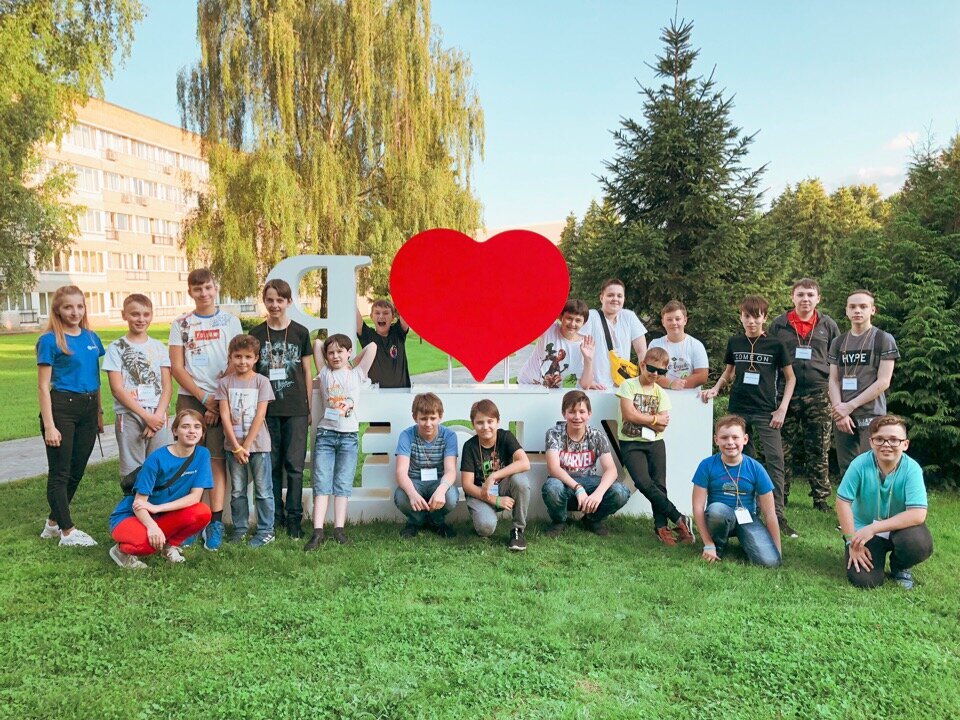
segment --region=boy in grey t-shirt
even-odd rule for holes
[[[841,475],[845,473],[850,464],[857,455],[870,450],[869,426],[873,419],[886,414],[885,392],[890,386],[895,362],[900,356],[895,340],[890,334],[872,326],[872,317],[876,311],[873,293],[859,288],[847,297],[846,313],[851,322],[851,330],[834,339],[827,356],[830,366],[829,393],[836,430],[836,446]]]

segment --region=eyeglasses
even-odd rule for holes
[[[648,373],[664,376],[667,374],[668,370],[667,368],[661,368],[646,364],[645,367]]]
[[[906,438],[890,438],[872,437],[871,441],[874,445],[881,446],[888,446],[894,448],[899,447],[901,443],[906,441]]]

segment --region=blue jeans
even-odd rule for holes
[[[779,567],[782,561],[781,556],[768,530],[758,517],[754,516],[753,522],[746,524],[739,524],[736,519],[734,508],[720,502],[709,503],[706,509],[706,523],[710,534],[713,539],[718,557],[722,557],[730,536],[735,533],[750,563],[770,568]]]
[[[394,502],[396,506],[406,517],[409,524],[420,527],[426,524],[437,525],[443,524],[447,514],[455,508],[459,499],[459,494],[456,486],[449,486],[445,494],[445,505],[440,509],[433,511],[414,511],[407,493],[399,486],[394,492]],[[440,479],[426,482],[416,480],[412,480],[413,485],[417,492],[428,502],[440,485]]]
[[[558,479],[553,477],[548,477],[542,487],[542,497],[549,515],[553,523],[557,524],[566,522],[569,511],[575,511],[579,508],[574,490],[568,487]],[[593,514],[583,517],[592,522],[598,522],[615,513],[627,503],[631,494],[622,482],[616,480],[606,491],[597,509]],[[595,492],[601,481],[601,476],[592,475],[575,478],[589,494]]]
[[[235,535],[246,534],[249,524],[249,507],[247,493],[248,477],[247,473],[249,468],[255,488],[257,523],[256,534],[261,537],[274,532],[274,500],[271,467],[271,452],[256,452],[250,453],[248,465],[239,464],[233,453],[227,452],[226,463],[231,483],[231,497],[230,506]]]
[[[358,432],[341,432],[320,428],[317,432],[314,444],[313,457],[312,487],[314,495],[332,495],[343,497],[351,497],[358,456]]]

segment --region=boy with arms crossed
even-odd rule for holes
[[[609,531],[602,521],[620,509],[629,500],[630,492],[619,480],[610,445],[602,430],[588,425],[592,411],[589,397],[582,390],[571,390],[562,397],[562,411],[565,419],[547,431],[545,440],[548,477],[542,488],[542,497],[552,523],[546,532],[549,537],[559,537],[565,530],[569,510],[584,512],[583,525],[589,531],[601,536],[609,535]]]
[[[845,556],[847,576],[850,583],[861,588],[879,587],[883,582],[886,554],[890,552],[890,571],[893,578],[905,589],[912,589],[914,584],[911,568],[927,559],[933,552],[932,537],[925,523],[927,512],[927,500],[922,467],[905,453],[909,446],[905,422],[897,416],[886,415],[874,419],[869,428],[872,452],[863,453],[852,461],[838,490],[836,512],[846,545]]]
[[[701,461],[693,479],[692,503],[695,521],[704,544],[702,555],[704,560],[711,563],[721,561],[730,537],[735,534],[750,562],[765,567],[778,567],[782,562],[782,554],[779,524],[775,515],[774,487],[765,469],[754,459],[742,453],[748,440],[745,421],[737,415],[727,415],[716,421],[714,440],[719,449],[719,453]],[[758,505],[766,525],[760,523],[757,513]]]
[[[195,303],[195,311],[179,317],[172,323],[168,342],[172,374],[180,386],[175,410],[193,409],[203,414],[206,425],[203,444],[210,452],[214,485],[208,494],[213,518],[204,531],[204,544],[207,550],[216,551],[222,543],[224,528],[222,518],[226,485],[224,438],[219,405],[215,398],[218,383],[228,366],[228,348],[230,340],[243,332],[238,318],[219,309],[216,303],[218,286],[211,272],[205,268],[199,268],[190,272],[187,279],[188,293]],[[190,538],[183,546],[191,545],[195,538]]]
[[[650,348],[659,347],[667,351],[669,359],[666,376],[658,376],[657,384],[663,388],[676,390],[699,387],[708,381],[709,365],[707,353],[701,341],[684,333],[687,322],[687,310],[684,304],[677,300],[671,300],[665,304],[661,312],[661,322],[667,334],[650,342]]]
[[[394,494],[394,504],[407,517],[407,524],[401,532],[401,538],[413,538],[426,525],[444,539],[456,536],[456,530],[445,523],[445,517],[457,504],[459,495],[455,486],[458,450],[455,432],[440,424],[443,414],[443,404],[439,397],[431,392],[416,395],[412,405],[412,415],[416,424],[404,430],[399,437],[396,453],[396,478],[398,486]]]
[[[829,393],[836,430],[836,442],[838,462],[843,476],[856,456],[870,449],[870,424],[874,418],[887,414],[885,394],[891,383],[895,362],[900,356],[894,336],[872,326],[872,318],[876,311],[873,293],[859,288],[847,297],[846,313],[851,322],[851,330],[837,337],[831,345],[828,358],[830,364]]]
[[[808,478],[814,508],[822,512],[832,511],[828,502],[831,492],[828,457],[831,439],[832,416],[828,394],[829,368],[827,358],[830,345],[840,333],[836,322],[829,316],[816,310],[820,299],[820,287],[814,279],[804,278],[794,284],[792,291],[794,309],[775,318],[769,327],[769,334],[784,343],[791,358],[796,381],[796,387],[782,428],[785,466],[784,505],[788,502],[792,478],[797,471]]]
[[[356,312],[357,334],[362,348],[373,342],[377,347],[374,363],[369,372],[371,382],[376,383],[382,388],[409,388],[411,384],[405,348],[405,341],[410,328],[401,318],[397,317],[394,306],[387,300],[380,299],[372,302],[371,313],[374,329],[364,323],[358,308]]]
[[[589,308],[583,300],[571,299],[565,304],[558,323],[553,324],[537,341],[534,351],[521,370],[517,379],[519,384],[536,384],[551,388],[563,387],[565,377],[574,376],[579,387],[586,389],[606,389],[601,385],[595,385],[593,381],[594,341],[590,335],[581,335],[579,331],[589,317]]]
[[[510,551],[524,551],[527,546],[524,533],[530,496],[530,483],[525,473],[530,469],[529,459],[516,438],[510,431],[499,427],[500,417],[498,408],[492,401],[485,399],[474,403],[469,413],[476,435],[465,442],[461,464],[461,481],[476,533],[482,537],[489,537],[495,532],[499,510],[512,510],[513,524],[508,545]]]
[[[746,421],[749,432],[745,452],[753,458],[755,454],[752,436],[758,435],[763,445],[765,462],[773,482],[775,506],[781,534],[790,537],[797,537],[797,533],[788,525],[784,516],[784,465],[782,443],[780,431],[791,399],[796,381],[786,348],[781,341],[764,333],[763,329],[769,305],[761,296],[746,296],[740,306],[740,318],[745,335],[735,336],[728,341],[725,357],[726,367],[714,387],[700,393],[704,402],[717,396],[722,388],[728,384],[731,388],[729,412],[740,416]],[[785,379],[782,400],[777,404],[777,379],[781,371]]]

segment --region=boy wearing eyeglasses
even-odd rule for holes
[[[651,503],[654,519],[654,532],[658,540],[668,546],[675,546],[679,542],[692,545],[694,538],[687,520],[668,498],[666,484],[666,453],[663,434],[670,421],[671,402],[668,393],[657,384],[657,379],[666,375],[671,358],[665,349],[658,347],[647,350],[640,364],[640,377],[625,380],[615,392],[620,399],[620,427],[618,435],[624,465],[630,474],[636,487]],[[669,527],[671,520],[675,526],[672,532]]]
[[[871,450],[860,455],[852,461],[838,489],[836,511],[845,542],[845,561],[848,580],[858,588],[874,588],[883,584],[886,555],[890,552],[890,574],[905,590],[913,589],[914,583],[911,568],[927,559],[933,552],[932,537],[925,523],[927,512],[927,498],[921,466],[906,454],[909,444],[904,420],[891,414],[873,419],[869,427]]]
[[[725,357],[726,367],[714,387],[700,393],[704,403],[715,397],[726,386],[730,387],[729,413],[743,417],[747,423],[748,440],[744,450],[750,457],[757,457],[753,438],[758,437],[763,447],[765,466],[774,485],[775,509],[781,535],[794,538],[799,535],[788,524],[784,515],[784,460],[781,431],[795,387],[796,379],[786,346],[778,339],[763,332],[770,303],[764,298],[759,296],[746,296],[740,304],[740,319],[745,334],[735,336],[728,340]],[[777,378],[781,372],[783,376],[783,395],[777,402]]]

